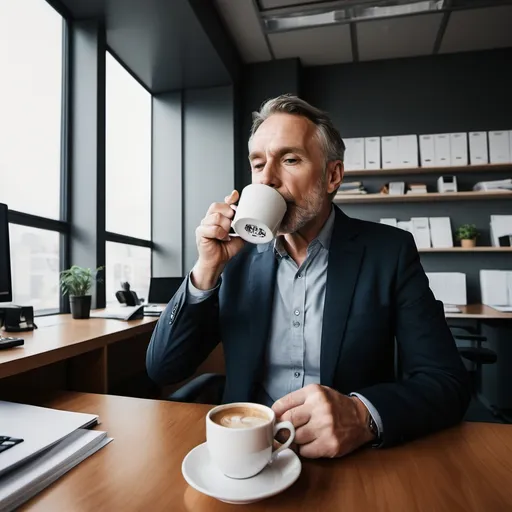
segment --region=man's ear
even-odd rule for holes
[[[337,190],[343,180],[344,172],[344,166],[342,160],[336,160],[328,163],[327,170],[327,190],[328,194],[330,194]]]

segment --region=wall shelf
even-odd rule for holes
[[[502,172],[512,172],[512,163],[506,164],[490,164],[476,165],[460,166],[438,167],[426,167],[408,168],[386,169],[356,170],[346,170],[344,174],[346,176],[374,176],[426,174],[443,174],[466,173],[479,173]]]
[[[468,248],[456,246],[457,247],[439,248],[419,248],[418,251],[422,253],[434,253],[457,252],[512,252],[512,247],[505,247],[483,246],[479,246]]]
[[[421,194],[392,195],[376,193],[372,194],[350,195],[336,196],[334,200],[335,204],[368,203],[395,203],[441,201],[477,200],[498,199],[512,199],[512,191],[504,191],[498,192],[492,191],[465,191],[463,192],[431,193]]]

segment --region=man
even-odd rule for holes
[[[252,181],[273,187],[287,200],[287,211],[276,240],[263,246],[249,244],[228,234],[239,196],[236,190],[222,203],[212,203],[196,232],[199,259],[157,324],[146,356],[149,377],[163,385],[189,377],[219,342],[223,343],[226,367],[224,402],[257,401],[272,406],[279,420],[291,420],[296,429],[295,443],[303,457],[340,457],[366,444],[389,446],[453,425],[462,419],[469,402],[467,375],[445,319],[442,305],[433,298],[411,234],[385,225],[350,218],[331,202],[343,178],[344,143],[327,115],[298,98],[286,95],[267,101],[255,115],[249,145]],[[403,370],[402,378],[395,378],[395,337]]]

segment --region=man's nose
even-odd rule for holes
[[[280,184],[277,170],[275,164],[272,162],[266,162],[265,166],[259,175],[259,183],[276,188],[278,188]]]

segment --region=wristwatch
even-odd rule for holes
[[[374,440],[371,442],[372,446],[379,446],[381,442],[378,426],[370,412],[369,414],[368,412],[368,427],[374,436]]]

